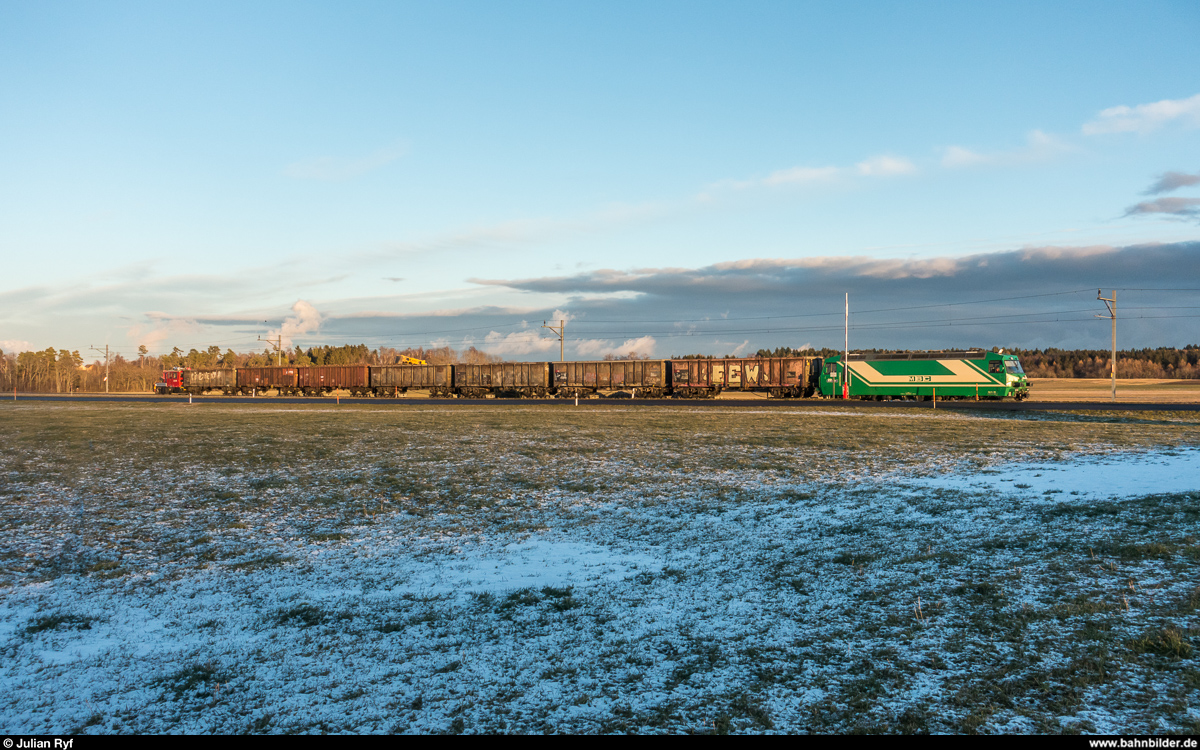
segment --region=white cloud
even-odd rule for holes
[[[964,167],[987,163],[993,160],[989,157],[959,146],[950,146],[945,151],[941,162],[943,167]]]
[[[657,340],[652,336],[649,335],[634,339],[629,339],[617,346],[613,346],[610,340],[594,339],[587,339],[571,342],[579,356],[590,357],[602,357],[607,355],[622,356],[633,354],[643,357],[652,355],[657,345]]]
[[[1200,93],[1186,99],[1166,100],[1130,107],[1123,105],[1102,110],[1094,120],[1083,125],[1082,132],[1087,135],[1127,132],[1147,133],[1157,129],[1171,121],[1178,120],[1189,126],[1200,126]]]
[[[626,340],[613,354],[636,354],[642,357],[646,357],[652,355],[657,345],[656,339],[649,335],[638,338]]]
[[[506,335],[495,331],[490,331],[484,339],[483,348],[490,353],[501,355],[512,354],[527,354],[533,352],[544,352],[554,348],[558,348],[559,342],[557,337],[551,338],[542,337],[538,328],[510,333]]]
[[[156,351],[156,347],[170,338],[181,338],[198,337],[205,331],[204,327],[195,320],[190,318],[172,317],[162,313],[152,312],[145,315],[154,322],[148,326],[138,324],[130,327],[127,332],[127,336],[139,345],[145,345],[152,353]]]
[[[367,156],[355,159],[342,158],[326,156],[291,164],[284,169],[283,174],[290,178],[304,180],[335,181],[347,180],[383,166],[403,156],[406,150],[399,145],[379,150]]]
[[[282,337],[281,347],[291,347],[294,337],[314,332],[319,328],[321,321],[321,315],[314,306],[304,300],[298,300],[292,307],[293,315],[286,318],[280,328],[271,332],[271,337]]]
[[[840,171],[837,167],[828,166],[824,167],[810,167],[798,166],[773,172],[761,181],[765,185],[798,184],[825,181],[837,176]]]
[[[798,166],[777,170],[764,177],[744,180],[726,180],[711,184],[697,199],[708,202],[714,198],[713,191],[724,189],[744,190],[754,188],[827,183],[842,177],[855,174],[870,177],[891,176],[918,172],[916,165],[906,158],[884,155],[880,155],[863,160],[852,167],[822,166]]]
[[[950,146],[945,150],[941,163],[944,168],[959,168],[986,165],[1011,165],[1044,161],[1065,152],[1073,150],[1071,145],[1056,137],[1038,130],[1034,130],[1028,133],[1025,146],[997,152],[983,153],[958,146]]]
[[[29,341],[9,339],[11,340],[0,340],[0,351],[7,353],[18,353],[24,351],[28,351],[32,349],[32,345]]]
[[[917,171],[916,166],[910,161],[904,158],[882,155],[873,157],[858,163],[855,168],[859,174],[867,176],[888,176],[913,173]]]

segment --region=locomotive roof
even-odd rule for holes
[[[948,359],[982,359],[988,352],[982,349],[971,349],[969,350],[945,350],[915,351],[884,353],[864,352],[850,352],[848,359],[852,361],[889,360],[925,360]]]

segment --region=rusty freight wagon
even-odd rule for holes
[[[366,395],[369,391],[369,368],[365,365],[327,365],[325,366],[313,366],[297,368],[297,386],[303,395],[316,395],[337,390],[345,390],[356,396]]]
[[[553,373],[553,386],[557,395],[561,397],[586,396],[602,392],[628,391],[632,396],[661,397],[667,393],[669,372],[667,362],[663,360],[616,360],[610,361],[576,362],[557,362],[549,363]]]
[[[440,365],[405,365],[371,366],[370,371],[370,387],[376,396],[395,396],[410,389],[428,390],[431,396],[449,396],[453,387],[453,366],[448,364]]]
[[[819,357],[785,358],[701,359],[671,360],[672,388],[674,396],[682,398],[713,398],[724,390],[743,391],[764,391],[773,397],[809,397],[815,392],[821,363]]]
[[[181,371],[182,390],[187,393],[199,395],[212,390],[219,390],[228,395],[232,394],[237,388],[237,371],[231,368],[223,369],[187,369]]]
[[[283,367],[254,367],[238,368],[236,381],[238,393],[248,393],[273,389],[277,389],[281,395],[298,393],[298,380],[297,367]]]
[[[550,363],[543,362],[511,363],[466,365],[460,364],[453,367],[454,390],[458,395],[468,398],[481,398],[489,394],[504,396],[546,397],[551,393],[550,372]]]

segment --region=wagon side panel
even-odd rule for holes
[[[188,370],[182,371],[182,383],[185,388],[216,389],[230,389],[236,387],[236,370],[229,368],[223,369],[210,369]]]
[[[369,385],[369,368],[365,365],[333,365],[297,368],[297,385],[302,388],[319,389],[353,389],[364,388]]]
[[[293,388],[298,385],[298,377],[297,370],[304,368],[286,367],[250,367],[237,369],[237,387],[262,388],[286,387]]]

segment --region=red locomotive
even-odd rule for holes
[[[156,383],[154,387],[154,392],[159,395],[163,395],[184,392],[183,381],[183,373],[187,368],[178,367],[167,370],[163,370],[160,382]]]

